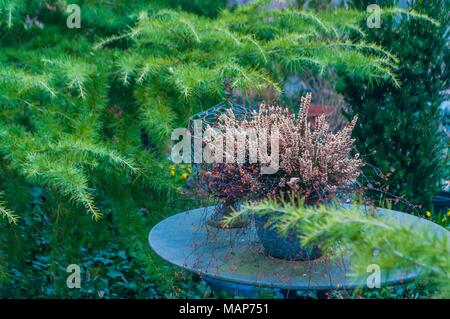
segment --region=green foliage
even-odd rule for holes
[[[6,275],[2,290],[2,296],[62,297],[67,296],[94,297],[100,289],[109,297],[126,296],[154,297],[155,282],[159,286],[156,296],[178,296],[183,285],[149,249],[146,235],[153,224],[170,214],[199,204],[191,199],[187,200],[176,192],[183,187],[184,180],[170,177],[168,154],[168,138],[173,128],[185,125],[192,114],[223,100],[223,80],[230,79],[233,87],[243,92],[280,91],[280,71],[325,73],[332,68],[358,81],[369,83],[388,81],[396,82],[395,72],[396,58],[388,52],[364,40],[351,41],[349,35],[358,30],[357,23],[366,14],[355,10],[318,13],[293,9],[267,12],[264,0],[232,11],[221,11],[224,1],[216,1],[209,7],[201,1],[80,1],[82,29],[68,29],[66,25],[68,1],[24,1],[0,0],[0,168],[1,214],[4,219],[0,223],[0,274]],[[102,274],[81,292],[69,292],[65,286],[65,268],[72,262]],[[97,258],[112,260],[107,266]],[[128,280],[129,285],[119,276],[119,272]]]
[[[151,223],[145,223],[145,213],[115,212],[103,208],[104,214],[103,219],[93,224],[88,216],[76,216],[63,210],[55,214],[44,212],[45,192],[40,188],[33,188],[31,193],[32,199],[32,207],[21,215],[20,223],[7,228],[2,227],[3,234],[0,239],[1,251],[0,259],[2,263],[0,269],[0,298],[11,298],[131,298],[191,297],[195,294],[208,296],[208,289],[202,290],[202,283],[198,280],[191,281],[189,276],[180,274],[171,267],[166,265],[141,243],[146,235],[142,228],[150,227]],[[68,289],[66,285],[67,272],[66,267],[73,262],[81,267],[81,289]],[[110,239],[118,236],[122,239],[114,241]]]
[[[442,92],[448,85],[448,70],[449,52],[447,43],[449,19],[448,11],[450,4],[448,0],[434,0],[430,1],[414,1],[413,11],[402,9],[393,10],[399,15],[381,15],[381,28],[366,29],[367,39],[382,46],[397,56],[400,61],[397,72],[400,88],[386,82],[369,87],[362,83],[356,82],[349,78],[342,83],[341,90],[352,109],[347,115],[349,119],[356,114],[360,118],[353,132],[357,140],[357,148],[368,165],[364,172],[370,184],[363,182],[370,188],[381,190],[384,194],[377,191],[372,191],[373,198],[383,200],[386,193],[405,199],[417,206],[413,213],[423,213],[425,209],[431,209],[431,199],[439,189],[444,178],[448,178],[448,172],[443,171],[448,164],[448,156],[444,146],[442,133],[438,131],[441,118],[438,107],[442,101]],[[392,5],[395,1],[352,1],[357,8],[365,8],[368,4],[375,3],[386,6]],[[400,202],[394,206],[404,210],[410,208]]]
[[[17,223],[18,217],[16,214],[9,209],[7,208],[6,204],[2,201],[0,201],[0,213],[2,217],[7,219],[10,223]]]
[[[109,48],[119,44],[126,39],[130,45],[129,49],[120,56],[117,62],[118,80],[125,85],[135,87],[135,98],[143,108],[142,114],[152,114],[153,120],[146,116],[145,126],[155,144],[161,145],[162,140],[166,140],[174,124],[185,124],[188,117],[223,98],[223,82],[230,78],[232,87],[239,89],[242,93],[269,90],[280,92],[280,86],[275,76],[280,69],[290,72],[303,72],[307,70],[323,73],[331,68],[337,69],[356,80],[379,81],[384,79],[396,82],[393,69],[396,63],[395,57],[380,48],[364,41],[350,42],[347,36],[350,27],[364,15],[358,12],[338,12],[318,14],[296,10],[268,11],[262,9],[263,4],[257,3],[230,12],[224,11],[217,19],[213,20],[174,10],[149,11],[141,14],[135,26],[125,33],[107,38],[97,44],[97,48]]]
[[[436,297],[448,298],[450,294],[450,244],[446,235],[437,233],[429,223],[414,227],[409,224],[400,223],[396,218],[377,215],[369,209],[364,211],[358,205],[351,208],[343,208],[339,206],[322,205],[318,207],[305,206],[300,203],[289,201],[278,202],[274,200],[268,200],[255,206],[253,205],[246,206],[241,214],[253,213],[258,214],[270,214],[281,210],[285,213],[280,215],[277,225],[278,231],[282,234],[286,234],[290,231],[295,231],[303,245],[318,244],[324,251],[333,253],[338,256],[339,251],[352,252],[352,265],[353,277],[367,278],[367,265],[376,264],[385,272],[395,271],[399,269],[406,272],[413,270],[420,270],[422,282],[426,281]]]

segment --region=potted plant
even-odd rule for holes
[[[307,94],[301,101],[301,109],[297,116],[285,108],[275,105],[270,106],[263,104],[250,120],[243,122],[242,126],[259,128],[264,127],[270,131],[276,129],[279,133],[279,169],[276,174],[270,175],[259,174],[255,182],[257,194],[252,195],[257,198],[271,197],[276,199],[290,196],[294,200],[307,206],[314,206],[331,201],[338,190],[346,189],[359,175],[362,164],[358,154],[351,155],[354,140],[350,136],[357,119],[355,118],[340,130],[334,133],[330,131],[325,115],[320,115],[315,121],[314,125],[309,124],[308,115],[311,99],[311,94]],[[302,247],[297,234],[289,233],[282,235],[277,232],[277,226],[284,211],[280,211],[269,214],[255,214],[254,218],[257,233],[262,244],[268,254],[274,257],[292,260],[316,259],[320,254],[319,247],[307,248]]]

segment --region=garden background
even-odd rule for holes
[[[226,99],[224,82],[228,82],[234,90],[233,99],[244,105],[253,105],[259,101],[276,99],[295,109],[302,92],[313,91],[317,104],[333,104],[337,111],[332,115],[336,126],[354,115],[360,117],[354,131],[357,149],[368,164],[360,181],[377,204],[388,201],[394,208],[427,218],[448,227],[448,213],[433,206],[433,197],[444,189],[448,176],[448,104],[443,103],[448,85],[448,51],[449,2],[444,0],[415,1],[412,12],[403,1],[332,1],[259,1],[244,5],[227,0],[119,1],[79,1],[81,28],[67,26],[74,11],[68,9],[70,1],[24,1],[2,0],[0,6],[0,209],[3,218],[0,222],[0,296],[4,298],[78,298],[130,298],[215,297],[207,285],[197,277],[182,273],[161,260],[148,248],[147,235],[152,226],[173,213],[205,205],[205,200],[190,193],[191,167],[170,163],[170,134],[174,128],[186,126],[191,116]],[[427,297],[430,287],[414,284],[364,293],[368,297]],[[81,289],[67,289],[68,264],[80,264],[83,276]],[[382,7],[380,28],[368,28],[366,7],[374,2]]]

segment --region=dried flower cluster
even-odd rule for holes
[[[330,132],[330,128],[325,116],[319,116],[313,128],[309,122],[307,117],[311,99],[311,94],[307,94],[306,97],[302,97],[301,108],[298,117],[282,108],[276,106],[267,113],[277,114],[281,139],[280,144],[280,168],[284,175],[272,192],[277,193],[291,191],[297,193],[308,203],[317,203],[333,196],[340,186],[344,186],[359,176],[362,163],[358,154],[351,156],[351,152],[354,141],[350,136],[357,119],[356,117],[341,130],[335,133]]]
[[[311,93],[301,99],[301,108],[298,117],[286,108],[275,105],[261,104],[258,111],[254,111],[249,119],[243,120],[236,120],[231,110],[220,117],[215,129],[224,132],[239,132],[252,131],[261,136],[277,130],[279,134],[278,145],[279,159],[279,169],[275,174],[269,175],[261,174],[261,167],[266,164],[252,162],[249,156],[252,152],[263,154],[260,144],[252,142],[249,138],[242,140],[237,139],[231,149],[234,155],[246,159],[242,162],[213,164],[211,170],[202,173],[209,191],[227,203],[240,200],[246,197],[258,198],[289,193],[293,193],[300,197],[308,204],[316,204],[332,197],[341,186],[345,186],[352,180],[356,179],[359,175],[362,162],[357,154],[352,157],[351,152],[354,141],[350,136],[357,119],[355,118],[341,130],[335,133],[331,132],[325,116],[319,116],[313,127],[308,120],[308,111],[311,101]],[[230,156],[230,148],[223,147],[223,156]],[[246,154],[240,154],[243,148],[239,143],[247,143]]]
[[[258,193],[259,168],[255,165],[248,166],[233,164],[226,164],[220,163],[212,165],[211,169],[202,173],[202,179],[208,192],[219,198],[223,204],[231,206],[240,200],[248,197],[253,193]]]

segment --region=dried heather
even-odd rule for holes
[[[301,108],[297,116],[286,108],[275,105],[261,104],[258,111],[254,111],[249,119],[243,120],[237,120],[231,110],[221,116],[215,126],[216,131],[223,132],[224,136],[233,132],[237,137],[238,133],[253,131],[258,137],[269,134],[276,129],[279,133],[279,171],[272,175],[261,175],[262,162],[252,163],[248,155],[253,152],[261,155],[261,145],[248,139],[243,141],[236,139],[232,147],[227,150],[225,144],[222,151],[224,160],[227,155],[240,156],[245,160],[240,163],[226,163],[213,165],[213,169],[203,174],[211,192],[226,202],[239,200],[249,196],[256,197],[276,196],[287,193],[294,193],[301,198],[308,204],[316,204],[334,196],[340,187],[344,187],[359,176],[360,169],[363,164],[358,154],[351,155],[352,148],[354,141],[351,137],[352,130],[358,118],[355,118],[341,130],[334,133],[330,131],[330,127],[324,115],[318,117],[313,126],[308,120],[308,112],[311,101],[311,94],[307,94],[301,101]],[[246,153],[241,155],[242,149],[242,142],[246,143]]]
[[[273,192],[293,191],[301,195],[307,203],[317,203],[333,196],[340,186],[347,186],[349,182],[359,177],[362,162],[359,158],[359,154],[351,155],[354,140],[350,137],[357,119],[356,117],[341,130],[334,133],[330,131],[330,127],[324,115],[318,117],[313,128],[308,121],[308,112],[311,101],[311,93],[301,99],[301,109],[296,119],[292,113],[280,111],[281,107],[275,106],[282,138],[280,142],[280,167],[284,174],[283,178]]]

